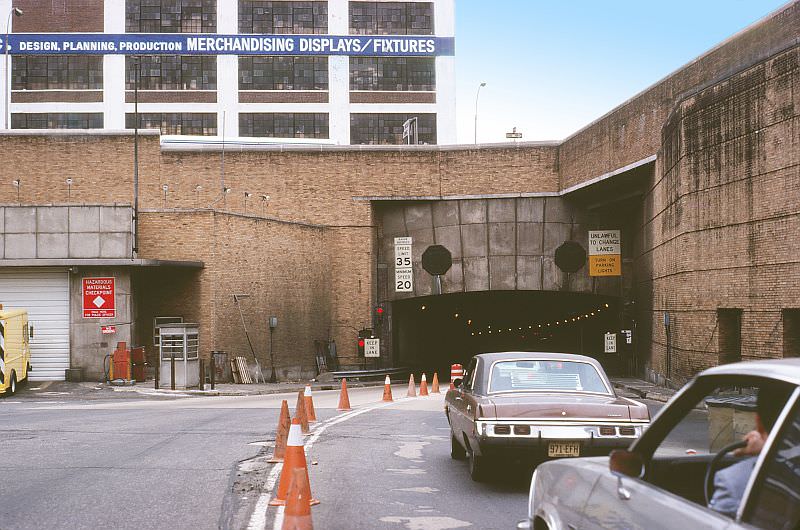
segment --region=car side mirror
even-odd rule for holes
[[[609,468],[612,473],[619,475],[624,475],[637,478],[642,476],[644,469],[644,461],[641,454],[627,450],[615,450],[610,453],[609,464]]]
[[[463,380],[463,378],[459,377],[457,377],[452,380],[454,387],[459,388],[461,387]]]

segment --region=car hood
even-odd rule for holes
[[[614,396],[585,394],[509,393],[494,395],[488,398],[486,405],[481,407],[484,417],[492,417],[499,419],[577,420],[590,418],[595,420],[618,421],[631,421],[630,401]]]

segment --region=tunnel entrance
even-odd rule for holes
[[[623,365],[622,358],[627,352],[624,338],[617,341],[618,354],[603,354],[605,333],[619,330],[619,298],[583,293],[539,291],[485,291],[422,297],[392,302],[392,317],[394,364],[428,372],[435,370],[446,380],[449,375],[450,364],[458,362],[466,365],[470,358],[478,353],[506,351],[532,351],[578,353],[598,359],[610,375],[619,374]]]

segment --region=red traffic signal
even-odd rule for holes
[[[363,338],[359,338],[358,343],[359,348],[363,348],[365,345],[365,341]]]
[[[377,306],[375,310],[376,315],[378,316],[382,316],[384,312],[384,310],[382,306]]]

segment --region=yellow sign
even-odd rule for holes
[[[589,272],[590,276],[621,276],[621,255],[595,255],[593,256],[589,256]]]

